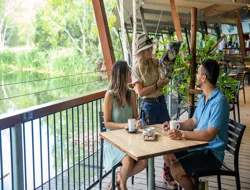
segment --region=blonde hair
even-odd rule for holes
[[[145,50],[144,50],[140,52],[136,55],[136,64],[138,64],[140,73],[142,77],[143,81],[145,81],[146,77],[147,74],[154,73],[158,73],[158,66],[157,62],[152,59],[154,58],[148,59],[150,60],[145,60],[143,56]]]

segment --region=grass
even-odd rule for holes
[[[71,49],[53,49],[55,50],[43,51],[36,50],[24,51],[17,51],[19,52],[10,51],[0,52],[0,66],[1,70],[6,72],[11,71],[30,71],[48,74],[55,75],[73,74],[78,73],[89,72],[97,70],[97,61],[94,56],[88,56],[84,57],[83,55],[78,52]]]

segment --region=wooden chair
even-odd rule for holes
[[[244,104],[246,104],[245,95],[245,87],[244,89],[245,85],[245,81],[246,71],[241,71],[243,72],[238,72],[237,75],[236,79],[240,81],[240,90],[243,90],[244,102]]]
[[[199,179],[200,177],[211,176],[217,176],[218,189],[221,190],[221,180],[220,176],[233,176],[235,177],[236,185],[237,190],[241,189],[240,183],[239,164],[239,153],[241,142],[246,126],[239,123],[230,119],[228,129],[228,142],[227,146],[226,151],[225,150],[226,155],[232,155],[233,157],[233,168],[230,167],[227,163],[223,163],[223,164],[221,168],[216,170],[201,170],[194,173],[193,178],[194,176],[195,186],[195,190],[198,190],[199,183]],[[182,189],[181,187],[178,189]]]

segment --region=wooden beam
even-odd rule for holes
[[[143,29],[144,33],[147,33],[147,28],[145,22],[144,16],[144,12],[142,7],[140,7],[140,10],[141,22]]]
[[[180,22],[179,16],[177,10],[175,3],[175,0],[170,0],[170,4],[172,12],[172,16],[174,24],[177,37],[178,40],[182,40],[183,38],[182,39],[182,34]]]
[[[238,32],[240,42],[241,56],[244,57],[246,56],[245,44],[244,42],[243,35],[243,31],[240,17],[239,12],[237,9],[236,13],[236,17]]]
[[[158,10],[162,10],[166,11],[171,12],[171,7],[168,5],[163,4],[151,3],[145,3],[141,6],[145,9]],[[190,13],[190,8],[186,7],[184,7],[178,6],[178,12],[181,13],[186,13],[186,14]]]
[[[224,16],[219,17],[214,16],[212,17],[206,16],[203,14],[198,14],[200,15],[196,18],[200,21],[204,21],[220,23],[231,24],[236,25],[235,16],[234,18],[224,17]],[[147,20],[147,17],[153,18],[153,15],[157,15],[156,19],[160,18],[157,16],[161,14],[161,10],[145,9],[144,10],[144,16]],[[173,14],[171,11],[162,11],[162,21],[165,18],[170,17],[167,19],[174,19],[172,18],[171,18]],[[178,17],[181,19],[186,20],[190,20],[191,18],[190,14],[182,13],[178,13]]]
[[[237,0],[237,3],[233,3],[232,0],[218,0],[220,1],[216,0],[182,0],[188,2],[193,2],[195,5],[195,2],[205,3],[216,4],[222,4],[229,5],[233,4],[235,5],[246,6],[247,3],[248,5],[249,1],[250,0]]]
[[[108,25],[105,9],[103,2],[103,0],[92,0],[95,16],[99,34],[100,39],[101,43],[102,49],[103,54],[106,67],[107,75],[108,75],[108,79],[110,79],[112,66],[115,61],[115,57],[112,44],[111,38]]]
[[[197,8],[194,8],[194,6],[191,10],[191,52],[192,56],[191,63],[190,78],[190,82],[189,89],[195,89],[195,84],[196,66],[197,68],[196,59],[196,40],[197,22]],[[194,104],[195,106],[194,98],[194,94],[189,94],[189,104],[190,108],[189,117],[193,117],[192,116],[194,112]]]

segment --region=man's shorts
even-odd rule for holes
[[[178,152],[174,154],[182,166],[187,175],[191,176],[197,171],[203,170],[207,170],[220,169],[222,164],[215,156],[211,151],[211,150],[206,149],[204,150],[199,150],[190,152],[186,151]]]

